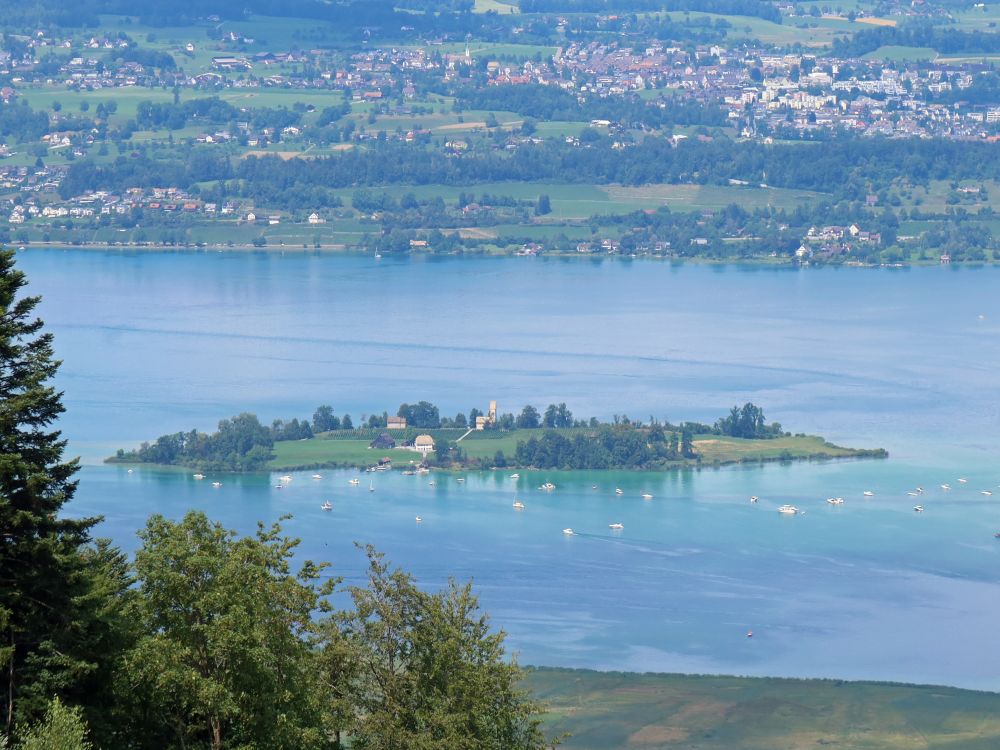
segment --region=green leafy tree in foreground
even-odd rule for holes
[[[550,746],[540,728],[540,708],[519,686],[521,670],[505,656],[504,633],[491,631],[488,617],[482,613],[469,584],[459,585],[452,580],[443,591],[429,594],[419,589],[410,575],[389,567],[381,555],[369,546],[369,585],[350,589],[355,610],[337,615],[324,623],[327,639],[323,660],[334,667],[344,691],[338,705],[354,750],[538,750]]]
[[[51,701],[43,721],[25,731],[21,740],[13,750],[92,750],[93,746],[88,739],[87,723],[83,720],[81,709],[66,706],[56,697]],[[0,749],[5,746],[0,743]]]
[[[51,425],[63,410],[61,395],[49,384],[59,365],[53,356],[52,335],[42,332],[43,322],[32,314],[40,298],[20,295],[27,279],[15,266],[11,250],[0,252],[0,622],[3,626],[0,645],[3,690],[0,699],[0,732],[11,735],[19,722],[42,717],[52,695],[69,690],[94,668],[94,662],[81,652],[80,627],[90,583],[87,560],[81,552],[97,519],[67,519],[58,514],[76,490],[77,461],[63,461],[65,442]]]
[[[142,636],[125,658],[121,690],[136,702],[130,713],[147,748],[241,748],[302,750],[330,747],[312,647],[313,616],[327,588],[316,583],[324,566],[305,561],[297,572],[291,572],[291,557],[298,541],[281,536],[280,526],[259,527],[255,536],[240,537],[198,512],[190,512],[178,523],[154,515],[140,533],[142,544],[133,563],[139,588],[131,614],[141,627]]]

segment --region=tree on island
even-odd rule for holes
[[[568,409],[565,403],[561,403],[557,405],[551,403],[546,410],[543,419],[543,425],[548,428],[562,428],[571,427],[573,424],[572,412]]]
[[[335,430],[340,428],[340,419],[334,415],[333,407],[326,405],[321,405],[315,410],[312,421],[312,429],[316,432],[325,432]]]
[[[406,403],[401,404],[397,412],[397,416],[405,418],[408,426],[427,429],[435,429],[439,428],[441,423],[440,414],[438,407],[424,400],[410,406]]]
[[[763,410],[752,403],[748,401],[743,407],[733,406],[728,416],[718,419],[715,425],[715,431],[728,436],[749,439],[775,437],[782,435],[782,429],[779,423],[766,424]]]
[[[519,429],[534,429],[540,427],[541,419],[539,413],[532,405],[526,405],[516,419],[515,426]]]

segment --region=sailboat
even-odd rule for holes
[[[332,503],[328,500],[322,504],[321,509],[324,511],[331,511],[333,507]]]
[[[370,484],[369,491],[374,493],[375,489],[373,485],[373,481],[370,481]]]

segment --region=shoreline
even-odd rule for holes
[[[884,460],[889,458],[888,450],[881,448],[869,449],[841,449],[855,451],[850,455],[835,455],[818,453],[813,455],[790,457],[751,457],[738,459],[705,461],[689,460],[667,466],[631,469],[627,468],[594,469],[580,468],[557,468],[551,469],[517,465],[484,468],[476,467],[450,466],[446,467],[436,466],[427,467],[431,472],[453,474],[473,472],[495,473],[500,472],[539,472],[562,474],[574,472],[585,472],[598,474],[611,472],[637,474],[669,473],[690,470],[716,469],[742,465],[754,465],[867,460]],[[101,465],[114,465],[132,467],[147,467],[159,470],[165,469],[183,471],[208,472],[219,474],[236,475],[272,474],[278,472],[300,472],[314,470],[353,470],[369,473],[401,472],[411,468],[402,464],[374,472],[368,470],[372,464],[364,465],[347,462],[318,462],[299,465],[286,465],[250,471],[241,471],[226,469],[216,469],[180,464],[165,464],[126,460],[112,456],[103,460]]]
[[[789,269],[830,268],[852,268],[870,270],[905,270],[910,268],[951,267],[959,268],[1000,267],[1000,260],[954,261],[943,263],[938,260],[911,260],[892,263],[868,263],[852,261],[833,263],[811,261],[802,263],[792,258],[715,258],[704,256],[679,257],[647,254],[626,256],[618,254],[586,254],[563,252],[552,252],[528,256],[512,252],[465,252],[441,254],[411,252],[385,255],[380,259],[391,260],[419,258],[476,259],[518,258],[592,261],[597,260],[623,262],[645,261],[666,262],[679,265],[742,266]],[[249,253],[360,257],[374,258],[370,251],[337,244],[304,247],[300,245],[256,246],[249,244],[206,244],[199,246],[120,245],[93,243],[47,243],[43,245],[11,243],[20,253],[34,250],[81,250],[91,252],[190,254],[226,253],[243,254]]]

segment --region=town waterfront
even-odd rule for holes
[[[286,513],[306,555],[330,560],[349,583],[358,580],[364,560],[351,543],[371,542],[432,587],[450,576],[474,579],[483,601],[525,663],[617,669],[887,679],[1000,689],[1000,655],[991,643],[999,617],[1000,475],[994,436],[1000,411],[999,268],[775,269],[670,265],[654,262],[523,259],[403,260],[262,253],[128,253],[29,250],[18,255],[64,363],[58,382],[66,394],[65,436],[86,462],[73,512],[104,514],[103,532],[130,549],[135,531],[151,511],[177,516],[193,506],[244,532]],[[347,485],[351,472],[298,473],[282,491],[268,475],[193,480],[188,472],[103,467],[98,461],[115,449],[179,429],[211,429],[219,418],[250,410],[264,419],[306,417],[322,402],[354,417],[426,398],[451,415],[493,399],[507,412],[564,400],[578,416],[622,414],[712,421],[736,402],[753,401],[792,431],[817,433],[841,445],[888,448],[890,460],[744,467],[658,474],[526,473],[517,482],[501,472],[429,479],[380,473],[373,492]],[[919,515],[906,492],[919,484],[927,488]],[[807,513],[783,518],[774,509],[789,501]],[[558,486],[551,494],[534,489],[547,479]],[[824,503],[835,494],[846,498],[842,507]],[[512,510],[515,495],[527,508]]]

